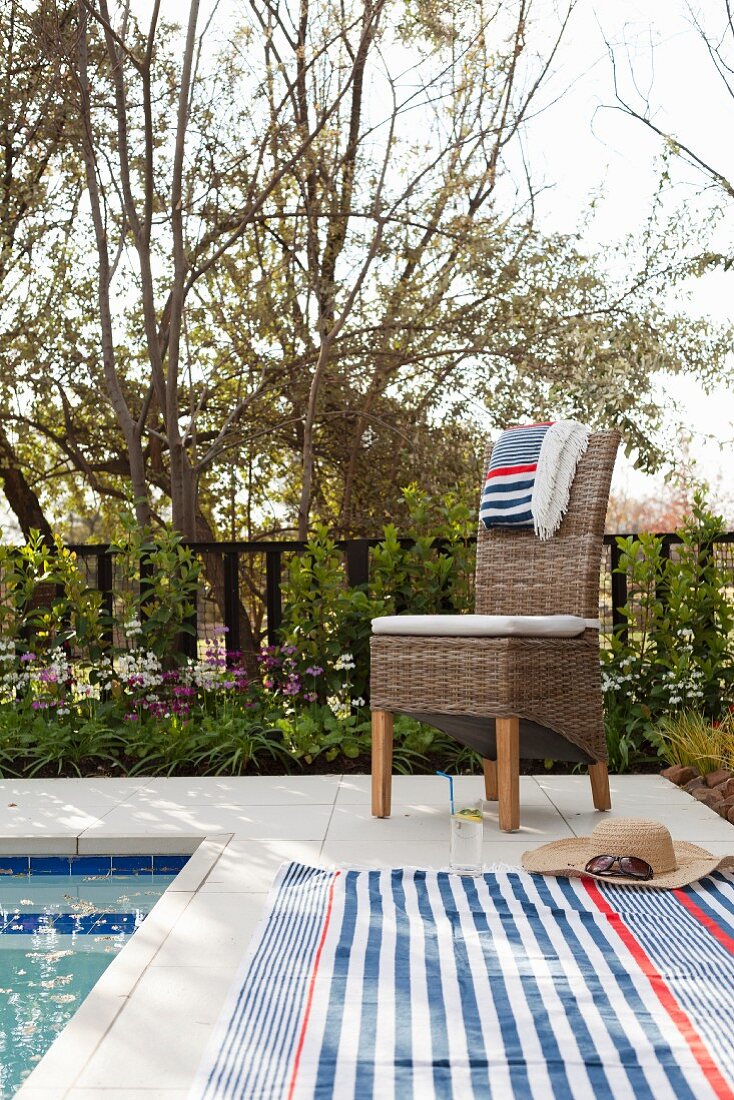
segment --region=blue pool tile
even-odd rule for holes
[[[119,874],[152,873],[153,867],[153,857],[150,855],[132,855],[128,856],[111,856],[112,874]]]
[[[40,930],[50,928],[54,922],[52,917],[44,913],[25,913],[23,914],[18,914],[11,918],[2,930],[2,934],[30,934]]]
[[[112,868],[112,857],[108,856],[76,856],[71,858],[71,873],[87,876],[110,876]]]
[[[86,915],[69,913],[55,915],[53,922],[54,931],[61,934],[86,934],[91,931],[98,919],[97,914]]]
[[[30,856],[30,871],[31,875],[70,875],[70,857],[48,856],[50,857],[40,857]]]
[[[153,858],[153,874],[177,874],[186,864],[190,857],[187,855],[182,856],[178,855],[155,855]]]
[[[29,872],[29,856],[0,856],[0,875],[27,875]]]
[[[111,914],[104,914],[99,917],[89,931],[95,934],[129,934],[133,932],[137,925],[135,913],[113,913]]]

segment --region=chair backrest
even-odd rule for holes
[[[587,450],[578,465],[571,492],[568,510],[556,535],[542,542],[531,529],[494,528],[488,531],[480,521],[477,547],[476,588],[475,608],[478,614],[531,615],[572,614],[587,618],[597,618],[599,613],[600,572],[604,528],[611,478],[620,437],[619,431],[592,433]],[[485,467],[486,471],[491,453],[490,449]]]

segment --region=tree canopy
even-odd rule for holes
[[[559,13],[550,39],[547,11],[539,27],[531,0],[484,0],[436,5],[429,0],[250,0],[227,25],[201,13],[197,0],[181,5],[182,27],[165,24],[157,0],[143,23],[129,3],[106,0],[0,0],[0,409],[0,469],[5,495],[22,528],[104,540],[114,534],[122,502],[134,508],[140,523],[167,517],[187,538],[252,537],[277,531],[305,535],[317,519],[339,534],[370,534],[403,516],[399,488],[415,480],[432,491],[476,492],[486,429],[557,410],[599,426],[616,425],[649,466],[659,458],[653,440],[660,413],[649,388],[657,370],[715,373],[729,348],[728,334],[664,310],[663,288],[694,270],[668,239],[632,241],[621,276],[618,252],[589,254],[576,234],[545,234],[534,216],[537,186],[522,168],[523,127],[546,103],[546,84],[574,4]]]

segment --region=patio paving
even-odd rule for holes
[[[326,867],[446,867],[449,830],[446,780],[433,776],[395,776],[392,818],[377,821],[370,816],[369,776],[338,776],[0,781],[0,852],[193,852],[205,837],[209,838],[156,907],[141,930],[117,958],[17,1096],[21,1100],[153,1100],[185,1100],[231,982],[263,910],[271,882],[279,866],[288,859]],[[512,834],[501,834],[491,803],[485,817],[484,860],[518,864],[523,850],[562,837],[588,834],[600,817],[593,809],[586,775],[521,777],[521,830]],[[652,817],[666,824],[675,838],[697,842],[719,855],[734,854],[734,827],[659,776],[611,776],[612,815]],[[454,782],[457,804],[482,796],[483,783],[480,777],[460,777]]]

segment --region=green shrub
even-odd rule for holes
[[[181,536],[166,526],[159,529],[139,528],[131,516],[124,521],[125,535],[111,546],[110,551],[115,557],[119,586],[115,592],[115,614],[122,627],[128,649],[142,648],[163,659],[181,659],[177,640],[182,633],[196,634],[190,620],[195,610],[201,570],[199,562],[191,550],[181,545]]]
[[[698,492],[690,517],[679,532],[682,541],[669,559],[664,552],[663,540],[649,533],[617,541],[621,552],[619,570],[628,576],[628,602],[622,610],[627,633],[617,630],[602,654],[603,684],[610,763],[614,770],[624,770],[644,760],[655,759],[661,745],[654,731],[661,718],[696,709],[709,723],[724,717],[734,681],[733,609],[728,588],[729,578],[712,551],[712,541],[726,530],[723,519],[710,512]]]

